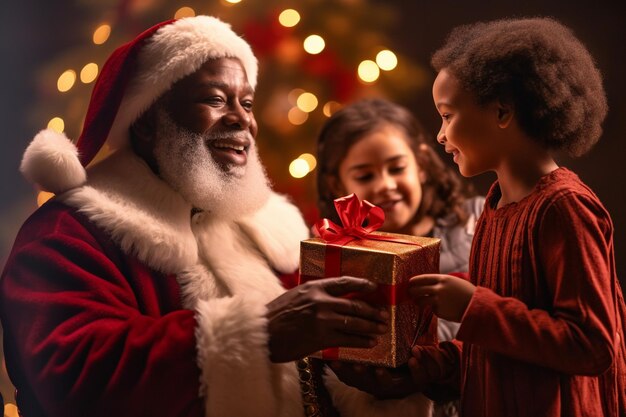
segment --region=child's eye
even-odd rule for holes
[[[391,167],[389,170],[390,173],[395,174],[399,174],[405,171],[406,167],[407,166],[394,166],[396,167]]]
[[[360,183],[364,183],[370,181],[372,178],[372,174],[365,174],[355,177],[355,181],[356,181]]]
[[[442,119],[446,121],[448,121],[450,119],[451,115],[449,113],[445,113],[441,115]]]

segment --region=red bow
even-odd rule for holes
[[[339,217],[344,227],[340,226],[328,219],[324,218],[318,221],[313,228],[313,233],[327,242],[342,245],[356,239],[367,239],[372,232],[378,229],[383,225],[385,217],[384,211],[378,207],[365,200],[361,202],[355,194],[351,194],[347,196],[335,199],[334,204]],[[366,228],[362,225],[368,220]]]

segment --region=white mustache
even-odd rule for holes
[[[236,132],[217,132],[209,133],[202,135],[205,142],[211,142],[217,140],[225,140],[232,139],[239,140],[237,139],[243,140],[247,140],[253,143],[253,139],[252,135],[248,132],[244,131],[240,131]]]

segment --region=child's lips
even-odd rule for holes
[[[377,203],[375,204],[384,210],[385,211],[391,210],[395,205],[401,201],[400,199],[396,200],[388,200]]]

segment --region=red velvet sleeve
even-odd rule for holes
[[[541,220],[534,247],[539,261],[539,273],[546,286],[552,304],[550,309],[531,309],[519,299],[501,296],[486,288],[478,287],[468,307],[457,337],[461,340],[472,343],[502,354],[569,374],[597,375],[605,371],[612,363],[614,352],[613,342],[616,329],[616,281],[614,273],[612,230],[611,220],[605,210],[593,197],[570,194],[562,197],[550,206]]]
[[[168,277],[153,272],[131,260],[121,265],[114,263],[91,233],[72,215],[58,216],[54,225],[32,220],[28,230],[22,232],[6,265],[1,284],[0,307],[4,328],[8,371],[18,389],[19,405],[25,416],[43,411],[46,416],[122,416],[126,415],[173,416],[203,416],[202,400],[198,397],[200,373],[196,361],[194,330],[196,325],[193,311],[172,308],[167,298]],[[38,233],[36,240],[27,236]]]
[[[436,347],[431,347],[423,351],[424,358],[419,365],[423,366],[431,381],[423,392],[426,396],[435,401],[442,402],[456,399],[460,396],[461,386],[460,387],[461,368],[462,342],[455,339],[451,341],[442,342]]]

